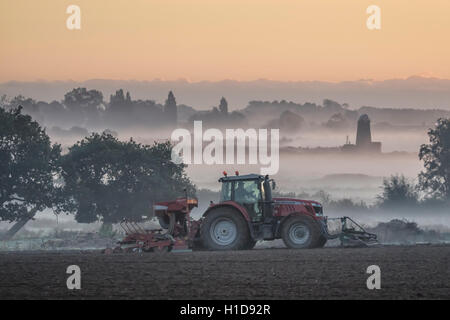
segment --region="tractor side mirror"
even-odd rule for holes
[[[274,190],[276,188],[276,184],[274,180],[271,181],[272,190]]]

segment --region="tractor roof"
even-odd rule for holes
[[[250,174],[246,175],[242,175],[228,176],[221,177],[219,180],[219,182],[239,181],[250,180],[263,180],[264,178],[264,176],[256,174]]]

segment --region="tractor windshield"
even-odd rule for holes
[[[235,190],[235,195],[234,200],[239,203],[247,203],[251,204],[253,203],[257,203],[262,200],[258,181],[251,180],[249,181],[238,181],[234,183],[236,183]]]
[[[235,201],[239,203],[257,203],[263,200],[260,185],[262,184],[256,180],[244,180],[242,181],[227,181],[222,183],[221,197],[220,201]]]
[[[221,201],[234,201],[242,205],[249,213],[253,220],[260,220],[262,217],[262,204],[263,198],[261,186],[263,184],[257,180],[239,180],[237,181],[226,181],[222,182]]]

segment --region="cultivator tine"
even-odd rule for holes
[[[131,226],[129,222],[127,220],[126,224],[128,231],[129,229],[129,234],[135,233],[134,232],[134,231]]]
[[[134,222],[130,222],[129,224],[131,229],[132,227],[134,231],[134,233],[141,233],[139,229]]]
[[[132,230],[128,221],[124,219],[120,224],[120,225],[125,232],[127,234],[131,234],[135,232]]]
[[[341,243],[341,246],[348,247],[350,246],[355,247],[364,247],[373,245],[378,244],[377,235],[367,232],[364,228],[349,217],[345,216],[344,217],[334,218],[327,218],[326,221],[340,221],[340,231],[331,235],[328,231],[327,222],[323,227],[324,234],[328,240],[334,239],[339,239]]]
[[[352,246],[365,247],[378,244],[377,236],[375,234],[367,232],[365,229],[349,217],[341,217],[342,227],[342,233],[340,237],[342,247],[343,246]]]
[[[120,227],[124,230],[126,234],[130,234],[129,233],[125,226],[124,227],[125,220],[122,220],[119,225],[120,225]]]
[[[147,233],[139,224],[135,222],[134,224],[136,228],[139,232],[144,234]]]

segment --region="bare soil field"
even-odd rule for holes
[[[0,253],[0,299],[7,299],[450,299],[450,246],[390,246],[385,247],[357,249],[331,248],[304,250],[272,249],[255,249],[250,251],[228,252],[205,252],[148,254],[119,254],[105,255],[98,252],[20,252]],[[68,290],[66,286],[66,268],[70,265],[78,265],[81,269],[81,290]],[[366,272],[367,266],[376,264],[381,268],[381,290],[367,290],[366,281],[369,276]]]

